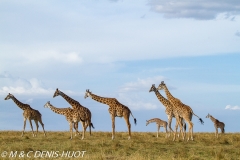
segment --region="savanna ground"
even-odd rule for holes
[[[26,132],[22,138],[20,131],[0,131],[0,159],[6,160],[11,159],[52,159],[56,160],[61,159],[94,159],[98,160],[102,159],[113,160],[152,160],[161,159],[166,160],[170,159],[172,160],[177,159],[186,160],[184,159],[201,160],[209,160],[213,159],[216,160],[220,159],[235,160],[240,159],[240,133],[226,133],[217,139],[215,138],[214,133],[194,133],[194,141],[188,141],[190,142],[182,141],[179,137],[174,143],[172,140],[172,136],[169,138],[165,138],[165,133],[161,132],[158,139],[155,132],[132,132],[132,140],[127,140],[128,137],[127,132],[116,132],[116,138],[111,141],[111,132],[92,132],[92,136],[89,136],[89,132],[86,133],[86,137],[83,141],[79,135],[70,140],[69,132],[47,132],[47,137],[44,137],[42,132],[39,132],[38,137],[32,137],[32,132]],[[24,156],[20,156],[20,152],[24,152]],[[53,154],[48,158],[49,155],[45,151]],[[11,151],[13,155],[10,155],[14,158],[9,158]],[[53,152],[57,153],[59,156],[54,155]],[[29,153],[29,157],[27,157],[26,153]],[[67,158],[68,157],[74,156],[75,153],[75,157]],[[5,158],[3,154],[7,154]],[[83,156],[83,151],[86,151]]]

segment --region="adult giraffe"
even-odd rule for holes
[[[58,114],[64,115],[69,124],[70,130],[70,139],[72,139],[73,135],[73,130],[72,132],[73,128],[72,130],[73,126],[76,131],[76,132],[75,136],[78,132],[79,135],[78,129],[76,124],[79,122],[75,121],[77,118],[73,116],[75,116],[74,111],[73,109],[69,107],[67,108],[58,108],[54,106],[49,102],[51,101],[48,101],[44,106],[45,108],[49,108],[54,112]]]
[[[44,132],[44,136],[46,136],[45,130],[44,129],[44,125],[42,121],[42,116],[40,112],[39,111],[32,108],[31,108],[29,104],[25,104],[21,102],[11,94],[10,93],[6,96],[5,100],[7,100],[12,99],[19,108],[23,110],[24,124],[22,134],[21,136],[25,135],[24,134],[25,129],[26,125],[26,120],[30,120],[29,121],[32,131],[33,137],[36,137],[38,132],[38,128],[39,128],[38,122],[40,123],[42,127]],[[36,134],[34,133],[32,124],[31,120],[34,120],[36,125],[36,132],[37,132]]]
[[[115,117],[124,117],[125,120],[128,127],[129,139],[131,138],[131,125],[129,120],[130,114],[131,114],[134,119],[135,126],[137,122],[137,121],[132,114],[131,110],[126,106],[117,101],[117,99],[115,98],[111,98],[101,97],[96,95],[92,93],[88,90],[87,89],[84,98],[90,97],[91,98],[94,100],[104,104],[106,104],[110,107],[109,108],[108,110],[111,116],[112,122],[112,139],[116,138],[115,137]]]
[[[61,96],[71,105],[74,111],[74,113],[72,114],[74,114],[76,118],[75,122],[77,122],[81,121],[83,130],[82,139],[84,139],[85,135],[86,128],[89,126],[90,134],[91,136],[91,127],[94,128],[92,123],[91,122],[91,113],[89,109],[83,106],[77,101],[67,95],[61,91],[57,88],[53,96],[53,98],[60,95]],[[75,123],[76,125],[79,123]]]
[[[172,95],[169,91],[163,80],[159,85],[157,89],[160,90],[164,90],[168,99],[171,103],[173,106],[173,110],[177,111],[180,117],[181,117],[187,122],[189,126],[188,137],[187,142],[189,139],[191,135],[191,140],[193,140],[193,123],[191,122],[192,118],[192,115],[194,115],[199,118],[199,119],[202,124],[204,123],[202,119],[195,114],[194,113],[192,109],[188,106],[184,104],[178,99],[172,96]],[[185,140],[185,133],[183,136]],[[183,135],[183,132],[182,133]]]
[[[170,101],[166,99],[166,98],[161,95],[155,86],[155,84],[152,84],[151,88],[150,88],[149,92],[154,92],[156,95],[158,99],[163,105],[166,108],[165,113],[167,114],[168,120],[168,126],[170,130],[174,132],[174,136],[173,141],[175,141],[178,125],[180,126],[180,132],[183,132],[183,121],[182,119],[174,109],[173,111],[173,106],[170,102]],[[174,117],[176,118],[175,133],[172,129],[171,126],[172,118]],[[184,122],[184,128],[186,131],[186,125]]]

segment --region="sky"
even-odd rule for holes
[[[194,132],[215,132],[214,126],[210,119],[205,118],[208,113],[226,124],[225,132],[240,132],[240,101],[239,97],[240,91],[240,2],[233,0],[198,0],[194,1],[178,0],[169,1],[165,0],[119,0],[59,1],[1,0],[0,6],[0,130],[22,130],[23,126],[22,110],[16,106],[12,100],[4,100],[8,93],[12,94],[20,101],[27,104],[41,112],[46,131],[69,131],[69,126],[64,116],[53,113],[50,109],[42,107],[48,100],[55,106],[61,108],[71,106],[61,97],[52,97],[57,88],[91,110],[92,114],[92,122],[95,127],[94,131],[111,131],[111,121],[107,105],[99,103],[89,98],[83,99],[86,89],[99,96],[116,98],[123,104],[129,107],[137,121],[136,127],[131,116],[132,132],[155,132],[157,127],[153,124],[146,126],[146,119],[157,118],[167,121],[164,107],[153,92],[148,93],[152,84],[159,85],[163,80],[173,95],[192,108],[195,113],[205,121],[204,125],[200,124],[197,117],[193,116]],[[123,118],[116,118],[116,131],[127,131],[127,127]],[[30,130],[29,122],[25,130]],[[164,91],[159,92],[166,98]],[[175,125],[175,119],[172,124],[173,129]],[[79,130],[83,130],[80,125]]]

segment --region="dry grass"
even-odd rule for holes
[[[222,159],[231,160],[235,160],[240,159],[240,133],[227,133],[220,136],[217,140],[214,136],[214,133],[195,133],[194,136],[195,140],[187,142],[177,138],[177,141],[173,142],[171,138],[165,139],[165,133],[160,134],[159,138],[156,138],[156,133],[138,132],[132,132],[132,140],[126,140],[128,136],[126,132],[116,132],[116,140],[111,140],[111,132],[93,132],[91,137],[88,132],[86,135],[86,139],[80,140],[81,136],[74,137],[72,141],[70,138],[69,132],[47,132],[47,137],[44,137],[42,132],[38,133],[38,137],[32,137],[31,132],[26,132],[23,138],[20,136],[22,132],[13,131],[0,131],[0,154],[5,151],[9,153],[12,151],[24,151],[25,154],[32,150],[32,158],[29,158],[25,155],[22,159],[45,159],[47,158],[33,158],[34,153],[37,151],[59,151],[59,153],[70,151],[86,151],[83,158],[80,159],[91,159],[123,160],[127,159],[130,160],[138,160],[175,159],[183,160],[187,159],[191,160],[218,160]],[[64,159],[60,157],[53,157],[47,159]],[[19,159],[17,158],[2,158],[1,154],[0,159]],[[67,158],[70,159],[78,159],[80,158]]]

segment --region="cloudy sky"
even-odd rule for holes
[[[5,101],[4,99],[9,92],[23,103],[27,103],[42,113],[46,130],[69,130],[68,124],[63,116],[54,113],[43,106],[48,100],[57,107],[69,107],[68,103],[61,97],[53,97],[56,87],[90,109],[93,115],[92,121],[97,131],[111,131],[111,122],[107,105],[101,104],[89,98],[84,99],[85,90],[89,89],[95,94],[106,97],[114,97],[131,109],[138,122],[137,126],[133,126],[133,121],[131,117],[132,131],[156,131],[155,125],[145,126],[145,120],[157,117],[167,121],[164,106],[159,102],[154,93],[148,93],[152,83],[157,85],[164,80],[173,95],[192,108],[195,113],[204,119],[205,124],[201,125],[196,117],[193,117],[194,131],[201,132],[214,132],[213,123],[204,117],[209,113],[226,124],[226,132],[239,132],[240,90],[240,2],[228,0],[204,0],[190,1],[180,0],[176,1],[158,0],[120,0],[58,1],[2,0],[0,4],[0,103],[1,110],[0,115],[0,130],[21,130],[23,126],[22,111],[16,106],[12,100]],[[127,131],[124,120],[116,117],[116,131]],[[159,92],[165,97],[165,92]],[[30,129],[28,122],[26,130]]]

